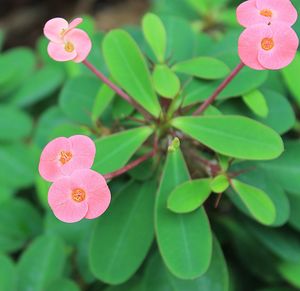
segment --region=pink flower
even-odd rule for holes
[[[273,70],[280,69],[288,65],[294,58],[298,47],[299,41],[297,36],[293,29],[292,30],[288,24],[281,22],[276,22],[271,25],[261,24],[256,25],[246,28],[240,36],[238,46],[239,55],[243,63],[253,69],[260,70],[268,69]]]
[[[239,5],[237,9],[237,20],[242,26],[247,27],[257,24],[271,24],[275,21],[280,21],[285,23],[291,26],[296,22],[297,18],[297,12],[295,8],[289,0],[248,0]]]
[[[48,195],[48,202],[55,216],[60,220],[64,222],[71,223],[79,221],[84,218],[93,219],[104,213],[110,204],[111,196],[110,191],[103,176],[96,172],[89,169],[76,170],[71,176],[63,177],[55,181],[50,187]]]
[[[39,168],[40,175],[46,180],[52,182],[63,176],[72,174],[75,170],[79,169],[83,169],[90,168],[93,164],[96,151],[94,142],[90,138],[86,136],[80,135],[76,135],[69,138],[61,137],[55,139],[48,143],[42,152],[40,159]]]
[[[55,18],[50,20],[45,24],[44,31],[45,36],[50,40],[48,47],[48,53],[50,57],[57,61],[67,61],[71,60],[75,62],[81,62],[86,59],[90,51],[92,46],[91,41],[88,35],[83,30],[74,28],[82,22],[82,18],[76,18],[69,24],[65,19],[61,18]]]

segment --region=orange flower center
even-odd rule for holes
[[[72,194],[72,199],[76,202],[81,202],[85,200],[86,196],[86,194],[84,190],[80,188],[77,188],[73,190],[71,196]]]
[[[71,42],[67,42],[66,44],[65,42],[65,48],[64,46],[65,51],[69,52],[73,52],[75,48],[73,44]]]
[[[272,38],[264,38],[261,42],[261,47],[265,50],[267,51],[272,49],[274,46],[274,42]]]
[[[273,14],[271,10],[269,9],[264,9],[260,11],[260,15],[267,17],[272,17],[272,13]]]
[[[60,157],[59,160],[63,165],[70,161],[72,158],[72,153],[70,152],[61,151],[60,153]]]

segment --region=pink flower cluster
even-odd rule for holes
[[[83,20],[80,18],[76,18],[69,24],[65,19],[61,18],[53,18],[46,23],[44,27],[44,34],[50,41],[48,48],[48,53],[50,57],[57,61],[67,61],[71,60],[78,63],[86,59],[90,51],[92,46],[91,41],[88,35],[83,30],[76,28]]]
[[[263,70],[267,69],[274,70],[280,69],[288,65],[294,58],[298,47],[299,41],[297,35],[291,27],[297,21],[297,11],[289,0],[248,0],[239,5],[237,9],[237,18],[239,23],[246,28],[240,36],[238,46],[239,56],[244,64],[256,70]]]
[[[103,214],[110,204],[111,194],[104,177],[98,173],[90,169],[94,161],[96,150],[94,142],[88,137],[81,135],[76,135],[69,138],[61,137],[55,139],[46,145],[40,157],[39,170],[40,175],[46,180],[53,183],[49,189],[48,198],[48,202],[52,210],[57,218],[64,222],[71,223],[76,222],[84,218],[91,219],[95,218]]]

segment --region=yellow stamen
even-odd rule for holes
[[[85,200],[86,196],[86,194],[84,190],[80,188],[77,188],[73,190],[72,193],[72,199],[76,202],[81,202]]]
[[[60,157],[59,160],[63,165],[70,161],[72,158],[72,153],[70,152],[61,151],[60,153]]]
[[[264,9],[260,11],[260,15],[267,17],[272,17],[272,11],[269,9]]]
[[[274,46],[274,42],[272,38],[264,38],[261,42],[261,47],[265,50],[267,51],[272,49]]]
[[[73,52],[74,50],[74,45],[70,42],[68,42],[66,43],[64,49],[65,47],[65,51],[69,52]]]

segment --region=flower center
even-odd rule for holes
[[[272,17],[272,11],[269,9],[264,9],[260,11],[260,15],[267,17]]]
[[[61,151],[60,153],[60,157],[59,160],[63,165],[70,161],[72,157],[72,153],[70,152]]]
[[[75,48],[74,49],[74,45],[70,42],[66,42],[68,43],[65,43],[65,48],[64,46],[65,51],[69,52],[73,52]]]
[[[86,196],[86,194],[84,190],[80,188],[77,188],[73,190],[71,196],[72,194],[72,199],[76,202],[81,202],[85,200]]]
[[[274,46],[274,42],[272,38],[264,38],[261,42],[261,47],[265,50],[267,51],[272,49]]]

